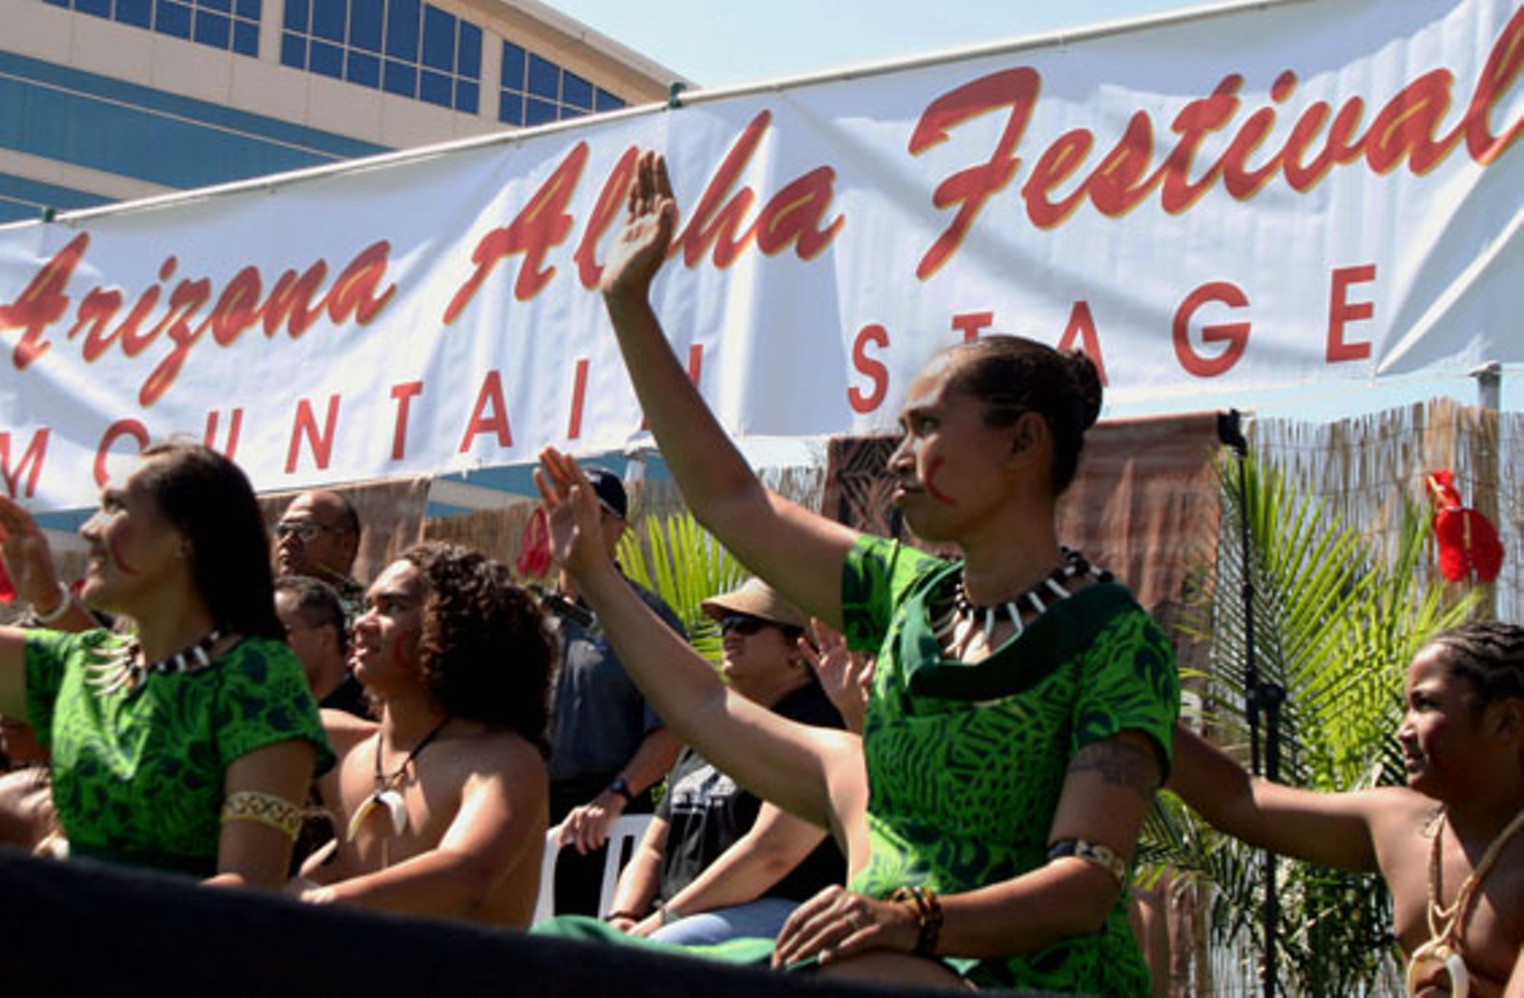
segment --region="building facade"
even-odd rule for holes
[[[535,0],[0,0],[0,223],[300,168],[391,150],[544,123],[665,99],[678,75]]]

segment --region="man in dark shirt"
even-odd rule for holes
[[[675,761],[680,746],[631,681],[593,615],[581,604],[569,574],[561,572],[558,591],[545,602],[561,639],[562,656],[554,687],[552,749],[548,765],[551,795],[551,823],[561,825],[557,842],[563,849],[556,866],[555,913],[596,915],[609,827],[624,813],[648,813],[652,808],[651,791]],[[605,468],[590,467],[585,470],[602,507],[602,536],[612,557],[625,530],[629,499],[619,478]],[[680,634],[684,631],[675,614],[659,597],[636,586],[644,600]]]

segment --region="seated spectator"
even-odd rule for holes
[[[1310,862],[1348,870],[1379,872],[1390,888],[1397,940],[1408,959],[1408,994],[1524,995],[1524,627],[1484,622],[1443,633],[1424,646],[1411,662],[1406,681],[1407,714],[1397,731],[1407,770],[1407,786],[1323,794],[1253,778],[1235,761],[1184,727],[1176,729],[1175,771],[1168,785],[1216,828],[1247,843]]]
[[[597,914],[610,826],[623,815],[652,813],[653,790],[676,761],[681,745],[627,675],[604,630],[581,597],[573,577],[561,569],[557,589],[545,602],[559,641],[561,659],[555,674],[553,739],[549,764],[552,823],[558,827],[557,845],[562,851],[557,863],[554,903],[556,913]],[[619,478],[607,469],[590,467],[587,474],[600,504],[599,540],[611,559],[616,558],[620,540],[628,528],[629,498]],[[660,597],[627,579],[628,584],[676,633],[683,634],[681,622]]]
[[[844,858],[824,830],[763,803],[691,749],[685,749],[667,779],[667,789],[645,836],[620,879],[609,922],[634,934],[681,945],[709,944],[740,937],[774,937],[797,904],[845,877]],[[724,653],[722,672],[734,690],[754,702],[801,723],[836,728],[843,726],[801,651],[806,619],[766,584],[755,578],[737,590],[703,602],[704,611],[721,624]]]
[[[311,577],[330,583],[338,593],[350,622],[361,611],[366,589],[350,575],[359,550],[361,525],[354,507],[340,493],[324,490],[302,492],[286,507],[274,529],[276,570],[281,574]]]
[[[548,811],[545,763],[548,681],[556,651],[534,599],[511,582],[504,566],[458,546],[422,543],[387,568],[368,591],[366,612],[356,621],[351,659],[355,674],[378,707],[380,722],[374,725],[333,711],[324,712],[341,761],[321,785],[324,800],[335,808],[339,835],[331,858],[315,857],[296,886],[303,900],[315,903],[338,902],[391,911],[473,919],[511,926],[527,926],[536,902]]]
[[[281,576],[275,580],[275,611],[286,633],[287,641],[301,662],[310,687],[321,708],[339,710],[367,719],[371,718],[363,688],[348,669],[349,636],[344,607],[336,590],[329,584],[308,576]]]
[[[147,448],[126,481],[105,489],[100,509],[80,530],[92,553],[78,598],[57,580],[45,537],[21,507],[0,496],[0,550],[18,593],[30,602],[44,627],[30,632],[0,627],[0,714],[28,718],[51,758],[54,806],[73,855],[210,877],[215,883],[275,888],[283,885],[306,786],[331,759],[314,702],[275,617],[267,532],[247,477],[226,457],[194,444],[163,444]],[[137,628],[131,637],[100,630],[78,602],[129,617]],[[75,634],[52,627],[91,628]]]

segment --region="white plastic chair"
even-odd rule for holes
[[[619,816],[610,827],[597,913],[599,918],[605,917],[611,909],[614,894],[620,873],[644,835],[652,818],[649,813]],[[559,826],[548,829],[542,859],[540,887],[533,919],[533,924],[554,916],[555,875],[556,863],[561,850],[557,848],[556,842]]]

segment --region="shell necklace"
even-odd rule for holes
[[[406,771],[422,751],[452,718],[448,714],[435,726],[410,750],[400,766],[389,774],[384,773],[381,762],[382,750],[382,732],[377,730],[374,760],[374,790],[356,810],[349,821],[346,832],[346,841],[353,841],[364,822],[374,811],[384,808],[390,816],[394,833],[399,835],[407,828],[408,816],[403,796],[398,787]]]
[[[85,683],[97,696],[105,697],[125,687],[134,691],[140,686],[148,673],[174,674],[201,671],[212,663],[211,649],[224,637],[220,628],[214,628],[198,641],[166,657],[150,663],[139,664],[137,660],[141,652],[141,644],[135,639],[113,655],[97,659],[92,653],[91,660],[84,665]]]
[[[1079,551],[1062,548],[1064,561],[1040,581],[1001,605],[985,607],[974,603],[967,594],[965,576],[960,568],[957,585],[951,600],[944,599],[932,616],[932,631],[939,641],[948,641],[943,647],[956,648],[964,647],[967,640],[982,622],[985,642],[992,645],[992,636],[1001,613],[1012,622],[1015,637],[1019,637],[1025,629],[1022,619],[1023,612],[1028,609],[1040,616],[1052,605],[1073,595],[1068,583],[1077,577],[1088,577],[1099,583],[1110,582],[1114,576],[1108,571],[1096,569]]]
[[[1441,844],[1446,815],[1442,807],[1435,819],[1428,878],[1427,917],[1431,938],[1414,951],[1408,963],[1406,978],[1408,996],[1416,995],[1422,963],[1431,961],[1442,962],[1451,982],[1452,998],[1466,998],[1469,988],[1469,976],[1461,951],[1461,939],[1466,918],[1477,890],[1509,839],[1524,826],[1524,809],[1496,836],[1470,874],[1461,885],[1451,905],[1443,908],[1439,902],[1441,871]]]

